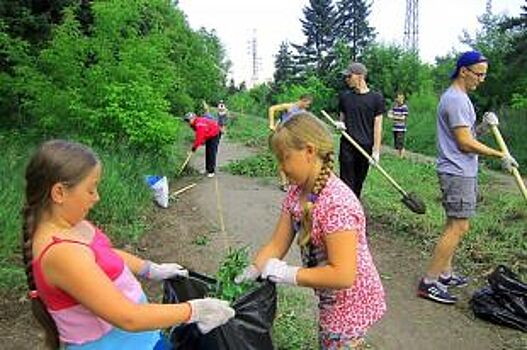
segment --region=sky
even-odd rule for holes
[[[252,75],[251,39],[256,38],[256,51],[258,59],[258,82],[271,79],[274,71],[274,61],[281,42],[286,41],[297,44],[303,44],[305,40],[300,20],[304,17],[302,9],[309,4],[307,0],[179,0],[178,6],[185,13],[192,28],[197,29],[203,27],[209,30],[214,30],[226,49],[226,53],[233,65],[228,75],[238,84],[245,80],[250,86]],[[420,0],[419,5],[419,54],[425,62],[433,63],[435,57],[444,55],[455,49],[457,52],[468,48],[458,41],[464,29],[473,35],[479,28],[477,17],[485,12],[487,0]],[[377,40],[386,43],[393,43],[402,45],[406,7],[406,0],[373,0],[369,22],[377,32]],[[493,0],[492,5],[492,13],[516,16],[521,12],[521,6],[525,4],[525,0]]]

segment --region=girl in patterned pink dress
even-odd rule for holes
[[[321,349],[357,349],[362,347],[367,329],[380,319],[386,310],[383,287],[369,250],[365,233],[365,217],[360,203],[351,190],[332,172],[333,160],[333,140],[324,123],[309,113],[299,113],[277,128],[275,133],[270,137],[270,145],[278,159],[280,168],[285,172],[292,183],[283,202],[281,214],[272,238],[257,254],[253,264],[237,277],[237,281],[256,279],[260,275],[275,282],[314,288],[319,304],[319,340]],[[303,267],[289,266],[283,259],[295,237],[301,248]]]

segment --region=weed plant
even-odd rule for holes
[[[248,248],[240,248],[236,249],[230,247],[227,254],[221,263],[217,275],[216,273],[217,282],[217,286],[213,296],[214,297],[231,302],[235,301],[239,297],[254,288],[255,284],[252,282],[246,282],[238,284],[234,282],[235,277],[239,275],[243,270],[243,269],[249,265]]]
[[[267,177],[276,176],[278,173],[277,162],[275,157],[270,151],[264,151],[256,155],[242,160],[241,160],[230,163],[221,168],[233,174],[251,177]]]

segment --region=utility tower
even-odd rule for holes
[[[403,45],[406,50],[413,51],[417,53],[419,48],[419,41],[418,36],[419,32],[418,9],[418,0],[406,0],[406,14],[405,19],[404,40]]]
[[[256,29],[254,29],[252,36],[248,43],[248,51],[251,61],[251,75],[250,82],[249,86],[251,87],[255,86],[258,81],[259,77],[258,75],[260,70],[260,59],[258,55],[257,46],[257,40]]]

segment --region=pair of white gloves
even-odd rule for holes
[[[370,164],[373,165],[378,164],[380,160],[380,152],[381,151],[374,149],[371,155],[373,161],[370,161]],[[344,122],[342,121],[335,121],[334,124],[338,131],[346,131],[346,127]]]
[[[188,323],[196,323],[199,330],[204,334],[208,333],[213,329],[226,323],[236,315],[234,309],[230,307],[229,302],[213,298],[204,298],[187,301],[191,307],[191,315]],[[188,270],[176,263],[167,263],[157,264],[147,260],[138,274],[147,279],[155,281],[159,281],[178,276],[187,278],[189,274]]]
[[[261,272],[254,264],[252,264],[246,267],[234,280],[237,284],[254,281],[260,276],[265,279],[268,279],[273,282],[278,283],[282,283],[294,285],[297,285],[296,277],[300,267],[296,266],[290,266],[285,261],[275,258],[267,260]]]
[[[479,128],[482,133],[487,133],[492,126],[499,126],[499,121],[495,113],[491,112],[487,112],[483,115],[482,122],[479,127]],[[513,168],[518,168],[519,166],[518,162],[508,153],[501,158],[502,168],[508,171],[508,172],[512,172]]]

